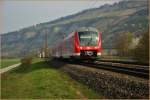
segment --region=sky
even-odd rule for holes
[[[27,27],[41,23],[51,21],[58,18],[73,14],[81,11],[87,9],[92,8],[96,8],[107,3],[110,4],[112,4],[116,2],[118,2],[121,0],[4,0],[0,2],[1,9],[0,7],[0,9],[2,13],[0,13],[0,18],[1,25],[0,34],[1,34],[14,31]]]

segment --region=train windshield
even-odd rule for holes
[[[87,31],[83,32],[78,32],[79,39],[80,43],[80,46],[97,46],[98,42],[98,33],[96,32],[90,31]]]

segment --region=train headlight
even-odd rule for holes
[[[84,48],[80,47],[81,50]]]
[[[92,49],[89,47],[87,47],[87,49]]]
[[[93,47],[96,49],[98,49],[98,47]]]

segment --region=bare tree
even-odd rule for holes
[[[149,60],[149,33],[147,32],[143,34],[142,38],[141,38],[139,43],[134,50],[134,57],[135,57],[139,60],[143,62],[148,62]]]
[[[116,45],[117,51],[120,57],[121,56],[129,56],[130,55],[130,51],[131,47],[130,49],[131,46],[130,45],[132,44],[133,34],[128,32],[128,33],[121,34],[118,38],[117,41]]]

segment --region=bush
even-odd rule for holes
[[[21,59],[21,64],[24,65],[31,65],[32,63],[33,58],[31,57],[25,57]]]

